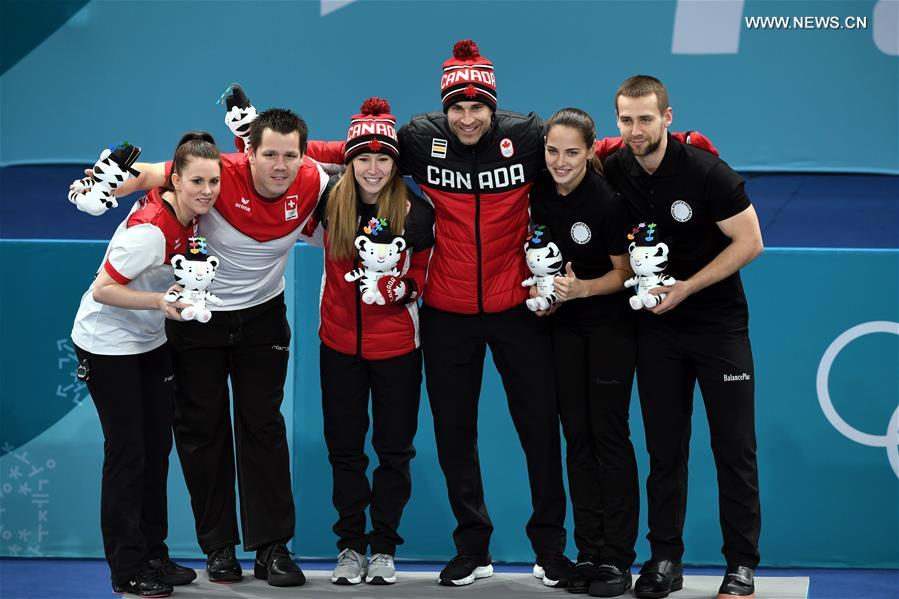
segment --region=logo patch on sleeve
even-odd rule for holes
[[[447,151],[447,140],[443,139],[433,138],[432,141],[431,157],[445,159]]]

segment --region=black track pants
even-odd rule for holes
[[[636,360],[636,333],[633,319],[627,318],[615,323],[587,324],[552,323],[560,415],[567,448],[567,469],[574,520],[574,537],[580,557],[595,556],[622,569],[629,568],[636,556],[634,549],[638,532],[639,490],[637,466],[629,428],[629,410]]]
[[[716,332],[688,331],[687,327],[662,324],[644,316],[638,327],[638,386],[650,460],[650,474],[647,481],[649,538],[653,558],[679,561],[684,551],[682,535],[687,502],[687,469],[694,387],[698,380],[706,411],[718,479],[720,520],[723,536],[723,555],[729,565],[755,568],[759,562],[758,544],[761,524],[754,413],[754,372],[751,348],[747,330]]]
[[[173,374],[168,348],[164,345],[147,353],[131,355],[95,355],[75,346],[78,359],[88,361],[89,377],[86,383],[98,413],[104,436],[104,457],[102,473],[101,524],[105,552],[114,584],[123,583],[147,566],[147,560],[168,557],[168,551],[164,542],[167,535],[167,487],[168,459],[172,444],[172,414],[174,394]]]
[[[527,461],[533,513],[526,526],[526,531],[536,554],[556,553],[564,550],[566,538],[564,520],[566,500],[562,480],[559,421],[554,382],[551,338],[546,320],[538,318],[522,305],[501,313],[477,315],[460,315],[423,306],[420,316],[427,388],[434,421],[438,458],[446,480],[450,504],[457,521],[453,536],[458,552],[487,554],[493,528],[484,500],[477,445],[478,406],[486,346],[490,347],[498,371],[502,379],[510,412]]]
[[[285,423],[280,411],[289,358],[290,329],[286,319],[286,308],[282,294],[263,304],[242,310],[215,312],[209,323],[167,321],[167,335],[172,349],[177,383],[175,414],[175,440],[191,499],[199,545],[205,553],[239,543],[236,517],[235,480],[235,448],[244,547],[251,551],[272,542],[286,542],[293,536],[295,521]],[[233,393],[233,443],[228,386],[229,376]]]
[[[422,376],[422,358],[419,348],[405,355],[383,360],[366,360],[334,351],[322,343],[320,351],[320,361],[324,434],[333,474],[333,503],[339,515],[333,529],[338,538],[339,551],[349,548],[365,555],[369,546],[372,554],[379,553],[394,555],[396,546],[404,542],[398,531],[403,510],[411,495],[410,461],[415,455],[413,440],[416,433]],[[364,451],[365,439],[369,426],[369,393],[373,424],[372,445],[379,459],[370,484],[366,472],[369,460]],[[370,510],[372,530],[366,535],[366,507]]]

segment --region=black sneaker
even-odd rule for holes
[[[567,589],[569,593],[580,594],[587,594],[590,584],[595,579],[598,569],[598,559],[594,556],[586,556],[578,560],[575,565],[573,574],[569,580]]]
[[[743,597],[749,597],[754,596],[754,570],[745,566],[736,566],[734,567],[728,567],[727,571],[719,591],[720,595]]]
[[[567,586],[570,579],[574,574],[574,564],[566,557],[560,553],[538,555],[533,570],[533,575],[537,578],[542,579],[544,586],[562,588]]]
[[[460,553],[450,560],[440,573],[438,583],[444,586],[462,586],[471,584],[477,579],[491,577],[493,573],[490,554],[477,555]]]
[[[604,564],[597,568],[597,572],[595,577],[589,588],[589,595],[597,597],[617,597],[622,595],[632,587],[632,576],[629,569],[619,569],[616,565]]]
[[[149,564],[150,568],[160,573],[160,580],[170,585],[175,586],[188,584],[197,578],[196,570],[179,565],[167,557],[149,560]]]
[[[146,598],[156,598],[167,597],[171,595],[173,591],[172,586],[160,580],[158,571],[147,569],[138,573],[127,581],[119,584],[113,584],[113,593],[120,594],[131,594]]]
[[[206,570],[209,581],[214,583],[227,584],[239,582],[243,579],[242,568],[236,557],[234,547],[226,547],[210,552],[207,557],[207,566]]]
[[[254,570],[255,577],[267,581],[269,585],[280,587],[300,586],[306,583],[306,579],[302,571],[292,559],[290,553],[284,544],[276,543],[265,547],[257,551],[257,555]]]

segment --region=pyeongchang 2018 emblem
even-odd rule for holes
[[[819,364],[816,380],[816,386],[819,403],[826,418],[837,431],[847,438],[859,444],[871,447],[882,447],[886,449],[888,460],[895,474],[899,478],[899,404],[894,410],[882,435],[865,433],[856,429],[843,419],[834,406],[829,393],[829,377],[831,368],[839,353],[853,341],[869,334],[884,333],[899,335],[899,323],[888,321],[871,321],[851,327],[836,338],[825,351]]]

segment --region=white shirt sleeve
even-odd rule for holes
[[[166,243],[165,236],[159,228],[151,224],[145,223],[129,227],[119,232],[112,238],[106,262],[115,272],[122,278],[126,279],[125,283],[110,272],[111,276],[123,284],[135,279],[148,268],[165,263],[165,251]]]

